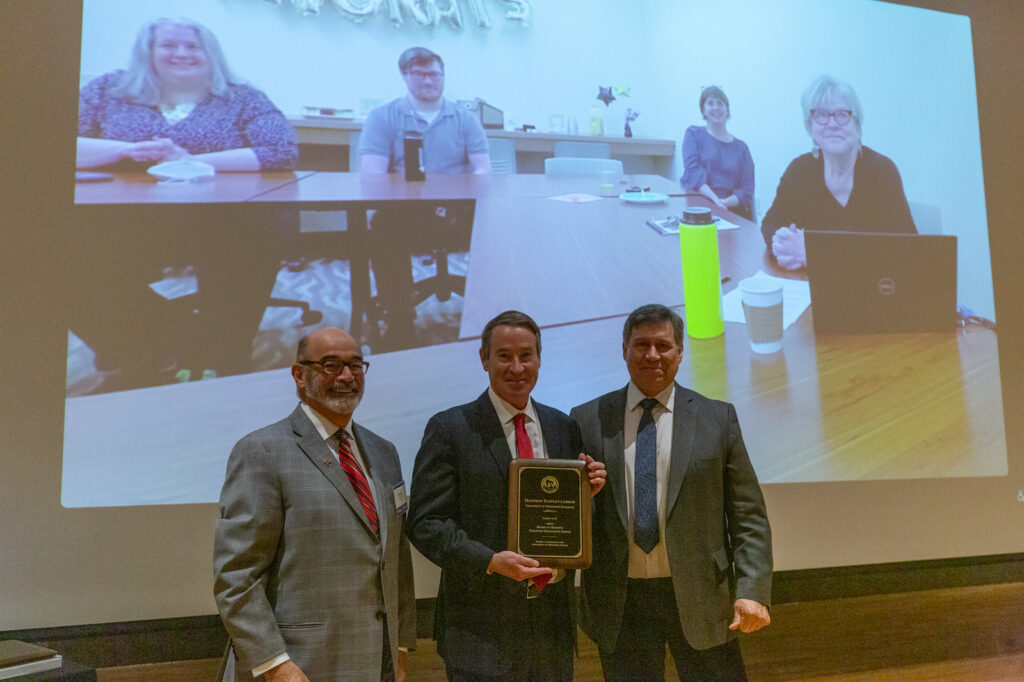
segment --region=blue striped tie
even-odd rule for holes
[[[634,505],[634,543],[646,553],[650,553],[659,541],[658,509],[657,502],[656,427],[653,416],[653,407],[659,403],[655,398],[646,398],[640,404],[644,411],[637,431],[635,448]]]

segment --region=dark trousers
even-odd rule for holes
[[[529,627],[524,631],[508,633],[508,637],[514,642],[514,653],[510,668],[502,674],[488,675],[453,667],[446,659],[446,672],[448,680],[455,682],[571,682],[573,678],[573,659],[575,651],[575,632],[567,628],[564,600],[556,604],[546,602],[543,596],[527,601],[527,620]],[[558,589],[554,585],[546,589]],[[500,614],[495,614],[495,618],[501,618]]]
[[[388,632],[388,625],[386,616],[383,621],[383,636],[382,649],[381,672],[381,682],[392,682],[396,679],[395,668],[395,661],[392,661],[390,640]]]
[[[614,652],[600,652],[603,673],[606,680],[625,681],[665,680],[665,650],[667,645],[672,654],[680,680],[743,681],[747,680],[738,641],[734,639],[723,645],[704,650],[693,649],[686,640],[680,624],[671,578],[628,580],[623,617]]]

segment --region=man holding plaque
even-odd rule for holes
[[[572,680],[575,643],[573,572],[562,575],[532,558],[507,550],[509,521],[508,509],[509,469],[513,458],[583,459],[586,465],[591,496],[604,485],[604,466],[581,454],[582,445],[577,425],[564,413],[533,401],[530,394],[537,380],[540,363],[540,329],[530,317],[518,311],[506,311],[488,322],[482,334],[480,358],[491,385],[477,400],[436,414],[428,422],[414,467],[409,515],[409,537],[415,547],[443,569],[436,604],[434,634],[450,680]]]
[[[682,355],[683,323],[679,316],[662,305],[645,305],[630,313],[623,330],[623,354],[631,380],[625,387],[574,408],[571,413],[580,426],[586,452],[608,464],[608,490],[594,501],[593,530],[594,563],[582,574],[581,627],[598,644],[605,680],[664,679],[666,643],[671,650],[680,679],[745,680],[746,676],[735,631],[752,632],[768,625],[772,570],[771,536],[762,494],[746,450],[733,406],[698,394],[674,382]]]

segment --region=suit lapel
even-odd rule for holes
[[[483,445],[496,465],[503,479],[507,484],[508,478],[509,466],[513,458],[502,426],[486,389],[476,402],[476,409],[473,418],[476,423],[472,431],[479,434]]]
[[[347,476],[338,463],[337,457],[326,444],[300,407],[291,415],[291,423],[300,449],[332,484],[352,510],[355,516],[372,536],[373,532],[355,492]]]
[[[602,454],[607,473],[607,480],[616,482],[612,486],[617,513],[624,529],[628,526],[628,505],[624,457],[624,418],[627,390],[624,388],[599,404],[599,422],[602,427]]]
[[[580,454],[567,451],[568,445],[565,441],[566,433],[561,429],[556,428],[553,422],[552,409],[533,400],[534,408],[536,412],[547,457],[553,459],[573,459]]]
[[[671,457],[666,504],[666,518],[669,516],[679,495],[680,489],[693,454],[693,447],[696,429],[696,406],[689,391],[677,384],[675,388]]]

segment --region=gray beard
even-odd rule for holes
[[[329,397],[325,396],[321,402],[334,412],[342,414],[349,414],[353,413],[360,402],[362,396],[360,392],[357,394],[352,394],[342,397]]]
[[[362,392],[354,393],[343,396],[331,396],[328,392],[330,387],[327,384],[316,388],[317,390],[310,392],[309,396],[326,407],[333,412],[341,414],[352,414],[360,402],[362,396]],[[342,382],[340,386],[354,389],[359,388],[355,382]]]

